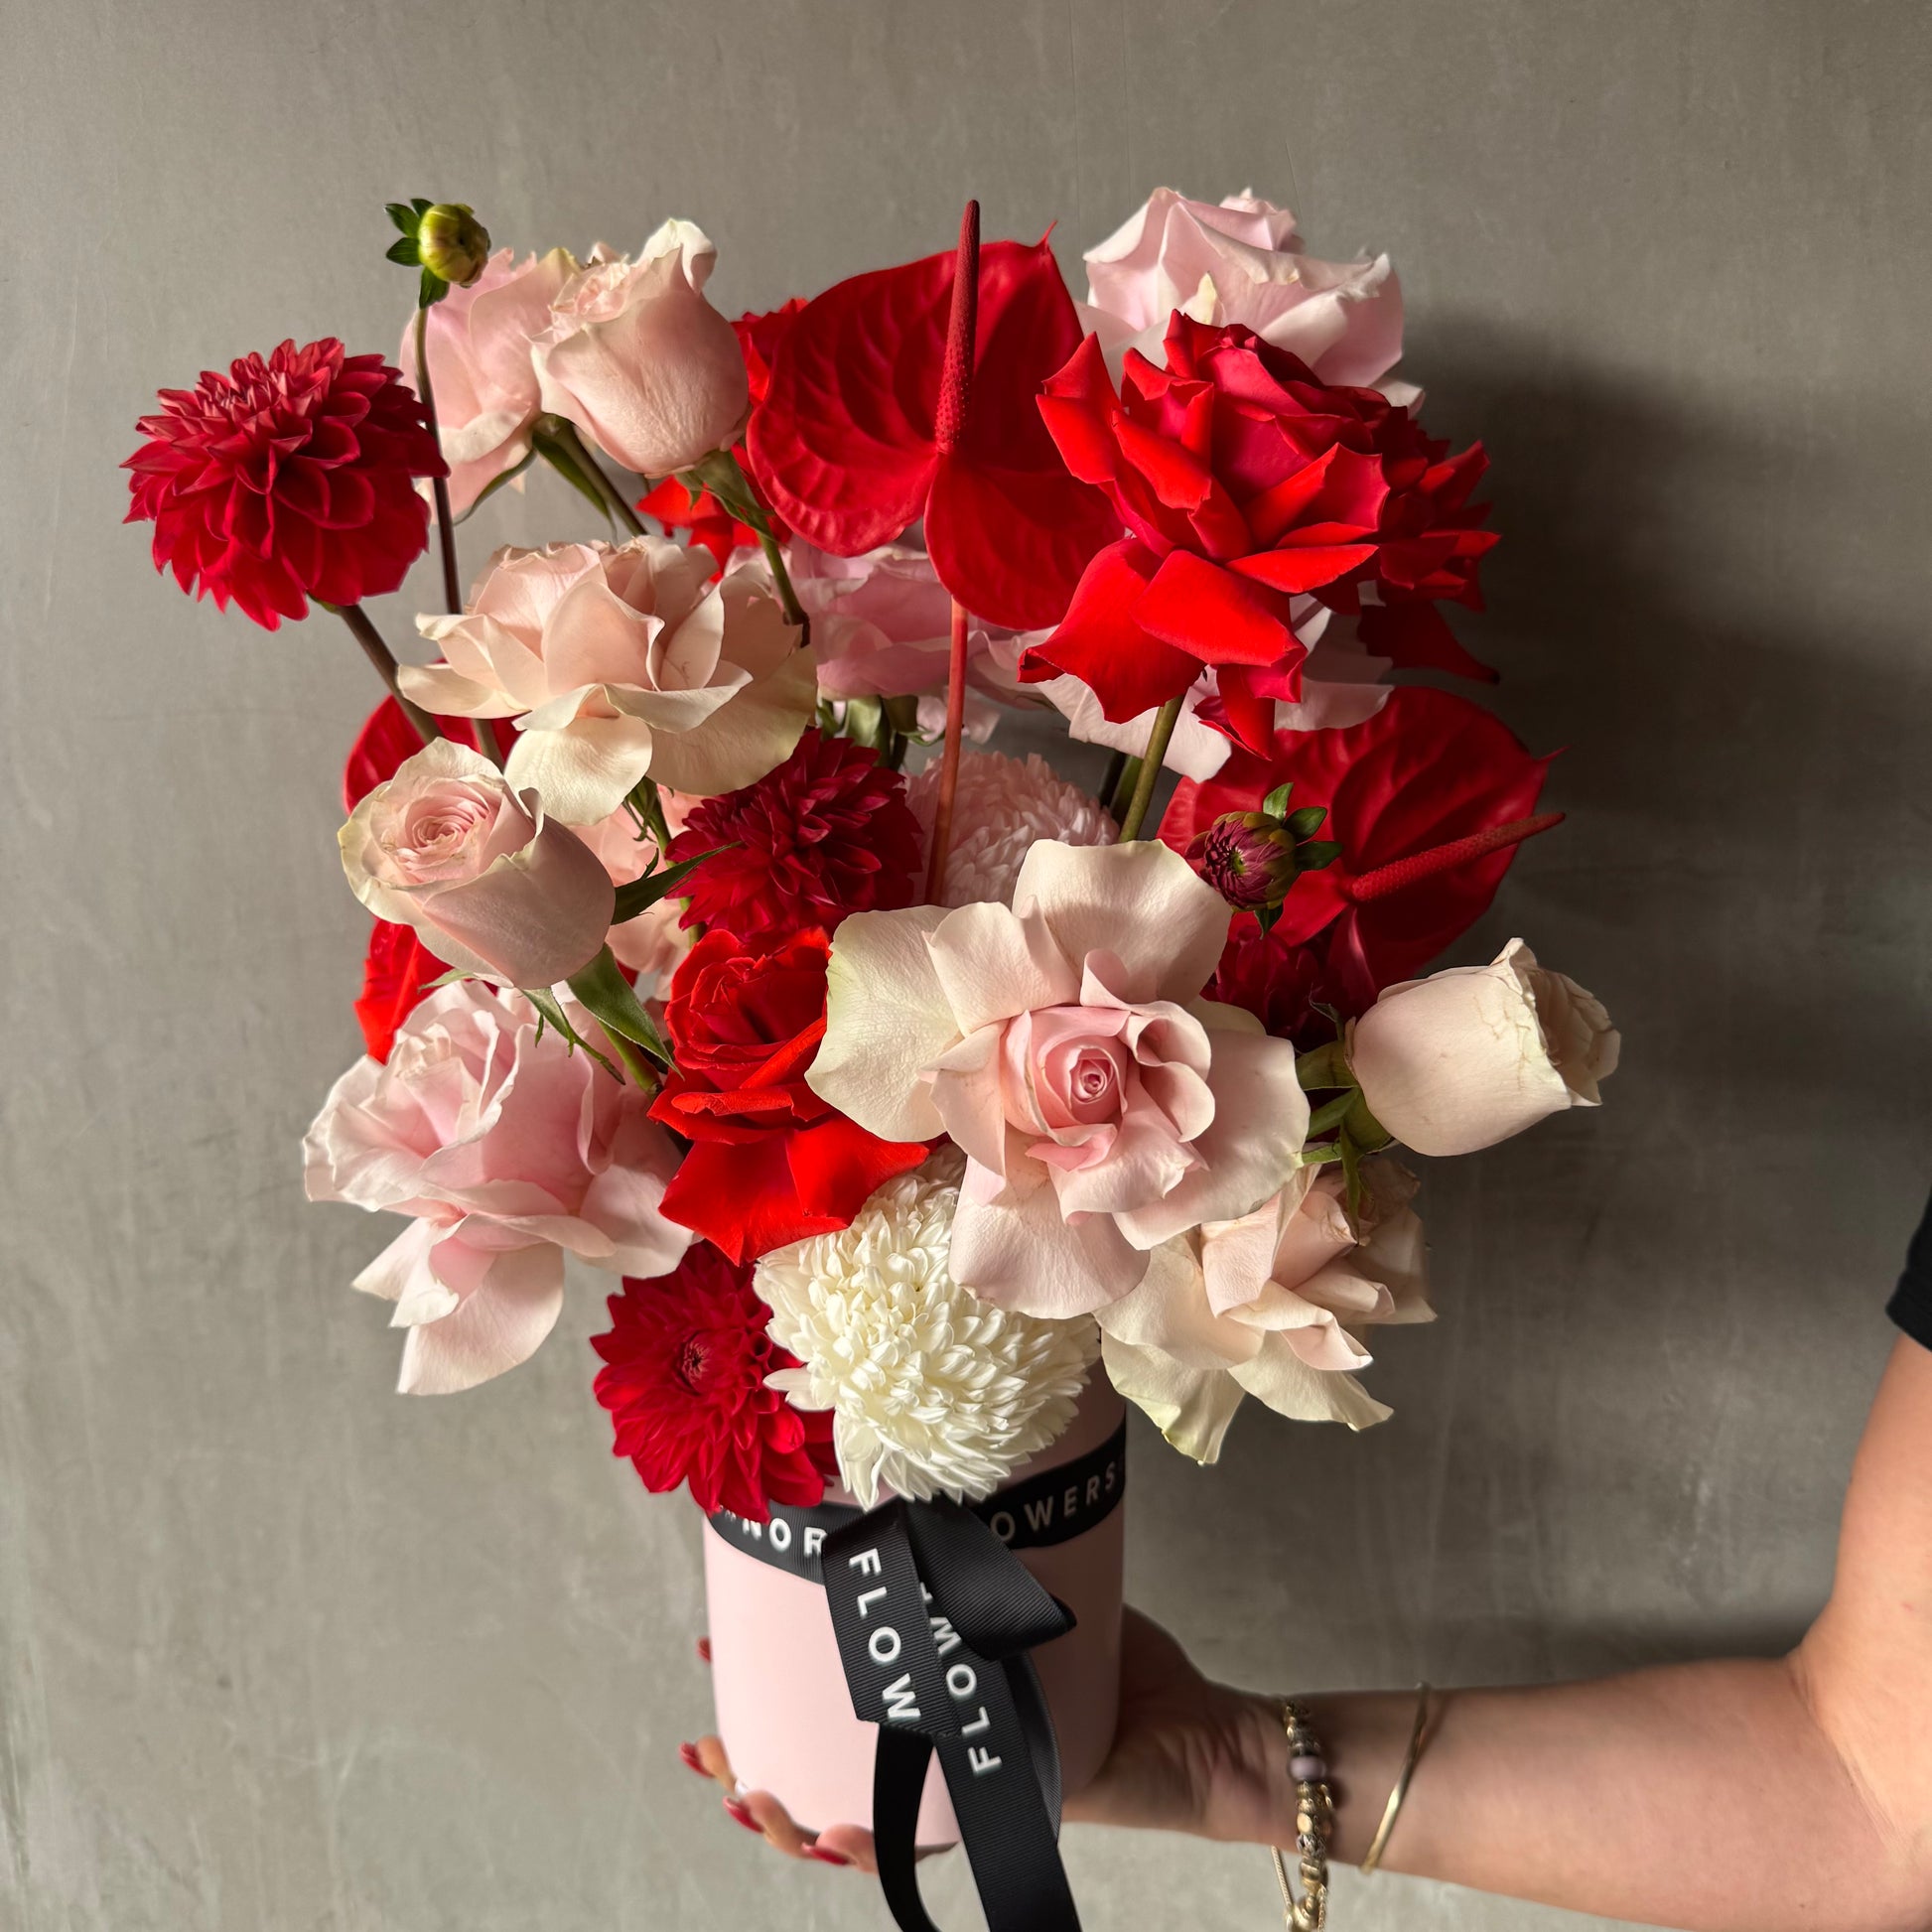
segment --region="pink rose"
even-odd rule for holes
[[[576,826],[605,820],[643,776],[681,791],[710,795],[749,784],[780,762],[794,747],[817,702],[812,653],[799,649],[762,564],[747,564],[713,585],[710,554],[645,535],[617,548],[602,542],[554,544],[540,550],[496,551],[462,615],[421,617],[417,626],[445,655],[436,665],[403,667],[402,690],[439,716],[516,717],[519,732],[505,768],[513,784],[536,786],[553,815]]]
[[[618,463],[645,478],[663,478],[731,445],[749,413],[750,389],[745,358],[731,325],[702,295],[716,258],[716,248],[693,223],[673,219],[660,226],[634,261],[600,248],[557,294],[548,326],[533,352],[544,408],[570,419]]]
[[[562,1305],[565,1250],[611,1273],[652,1278],[672,1269],[692,1237],[662,1217],[658,1205],[679,1159],[666,1133],[648,1118],[648,1096],[611,1076],[554,1031],[539,1031],[537,1012],[520,996],[462,981],[429,995],[399,1031],[386,1065],[364,1057],[339,1079],[304,1142],[307,1196],[408,1215],[412,1224],[355,1280],[354,1287],[395,1303],[393,1324],[407,1329],[399,1386],[403,1393],[446,1393],[475,1386],[524,1361],[550,1332]]]
[[[1367,1395],[1355,1375],[1372,1360],[1357,1331],[1368,1326],[1434,1319],[1425,1296],[1425,1251],[1420,1220],[1408,1204],[1417,1184],[1413,1175],[1391,1161],[1364,1163],[1362,1205],[1354,1226],[1343,1208],[1343,1176],[1331,1170],[1302,1169],[1280,1195],[1249,1214],[1164,1246],[1135,1292],[1098,1312],[1108,1376],[1120,1392],[1143,1407],[1173,1445],[1202,1463],[1216,1460],[1226,1428],[1245,1396],[1252,1395],[1276,1412],[1298,1420],[1338,1421],[1356,1430],[1385,1419],[1391,1411]]]
[[[1598,1083],[1616,1069],[1620,1038],[1601,1004],[1573,980],[1538,965],[1529,948],[1517,938],[1489,966],[1457,968],[1387,988],[1351,1027],[1345,1051],[1369,1109],[1395,1139],[1425,1155],[1448,1156],[1477,1151],[1511,1137],[1553,1112],[1601,1104]]]
[[[542,989],[569,978],[597,957],[612,922],[615,896],[611,878],[599,858],[563,825],[546,819],[537,791],[516,789],[485,757],[448,740],[437,739],[402,763],[392,778],[370,791],[356,806],[339,837],[345,875],[357,898],[379,918],[413,926],[431,951],[453,966],[512,986]]]
[[[427,316],[428,357],[442,453],[450,468],[449,487],[453,512],[461,517],[494,479],[519,466],[530,453],[529,427],[540,408],[539,383],[532,361],[532,343],[550,325],[550,305],[576,265],[562,249],[518,262],[509,248],[492,255],[478,280],[468,287],[453,285]],[[399,364],[408,382],[420,391],[415,355],[414,314],[404,330]]]
[[[1230,909],[1176,855],[1154,843],[1085,848],[1041,840],[1026,856],[1009,906],[985,903],[853,914],[833,940],[825,1037],[806,1082],[871,1133],[899,1142],[949,1136],[969,1157],[950,1248],[953,1277],[991,1302],[1036,1315],[1069,1316],[1106,1306],[1139,1284],[1153,1249],[1204,1222],[1241,1216],[1278,1191],[1294,1172],[1309,1117],[1289,1042],[1269,1038],[1249,1015],[1198,998],[1226,939]]]
[[[1086,254],[1090,286],[1082,321],[1097,336],[1114,372],[1130,346],[1161,362],[1165,333],[1173,310],[1213,327],[1236,322],[1306,361],[1324,383],[1348,386],[1374,386],[1400,356],[1402,324],[1401,290],[1386,255],[1338,265],[1307,256],[1292,214],[1244,193],[1214,207],[1161,188],[1114,235]],[[1382,385],[1406,399],[1417,393],[1408,384]]]

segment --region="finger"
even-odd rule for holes
[[[788,1857],[803,1859],[810,1855],[816,1835],[804,1832],[793,1820],[783,1804],[771,1792],[753,1791],[741,1794],[741,1802],[773,1847]]]
[[[873,1835],[869,1830],[853,1825],[835,1825],[819,1833],[814,1846],[814,1856],[824,1863],[837,1863],[868,1873],[877,1873],[877,1863]]]
[[[735,1793],[737,1781],[721,1738],[713,1733],[700,1738],[693,1748],[704,1773],[719,1782],[730,1793]]]

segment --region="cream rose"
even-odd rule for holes
[[[1447,1156],[1475,1152],[1519,1133],[1553,1112],[1600,1104],[1599,1084],[1617,1065],[1620,1038],[1601,1004],[1570,978],[1540,966],[1521,939],[1513,939],[1489,966],[1450,969],[1388,989],[1351,1027],[1345,1051],[1369,1109],[1396,1140],[1424,1155]]]
[[[782,760],[794,747],[817,702],[813,657],[799,648],[762,565],[749,565],[712,584],[710,555],[644,535],[617,548],[599,541],[497,551],[462,615],[418,618],[418,628],[444,652],[436,665],[403,667],[405,694],[439,715],[517,718],[518,737],[505,769],[514,784],[537,786],[552,814],[572,825],[591,825],[610,816],[644,775],[682,792],[707,795],[749,784]]]
[[[1335,1421],[1357,1430],[1385,1419],[1391,1411],[1367,1395],[1355,1375],[1372,1360],[1357,1331],[1368,1326],[1434,1319],[1425,1295],[1425,1254],[1421,1222],[1409,1204],[1418,1183],[1400,1165],[1378,1159],[1364,1164],[1361,1208],[1352,1225],[1343,1205],[1344,1183],[1339,1173],[1303,1168],[1278,1197],[1236,1221],[1214,1224],[1159,1250],[1144,1282],[1129,1297],[1098,1311],[1106,1369],[1117,1390],[1146,1410],[1173,1446],[1200,1462],[1213,1462],[1238,1405],[1249,1395],[1293,1420]]]
[[[660,479],[732,444],[750,409],[749,375],[735,332],[702,293],[716,260],[716,248],[696,225],[673,218],[654,232],[635,261],[600,247],[558,293],[533,354],[543,407],[571,420],[616,461],[641,476]]]
[[[450,740],[436,739],[359,801],[339,837],[345,877],[358,899],[379,918],[413,926],[435,954],[455,967],[515,987],[543,989],[570,977],[597,957],[612,922],[615,895],[610,876],[597,856],[563,825],[547,820],[537,791],[517,788],[486,758]]]
[[[825,1036],[806,1083],[870,1132],[900,1142],[949,1136],[969,1157],[950,1247],[953,1278],[993,1303],[1038,1316],[1072,1316],[1117,1301],[1144,1277],[1152,1250],[1203,1222],[1242,1215],[1276,1192],[1293,1173],[1309,1117],[1290,1043],[1268,1037],[1250,1015],[1197,997],[1218,962],[1231,916],[1226,903],[1164,845],[1080,847],[1041,840],[1025,857],[1010,906],[986,903],[852,914],[833,940]]]
[[[1130,346],[1161,363],[1163,339],[1173,310],[1210,325],[1244,324],[1266,341],[1301,357],[1327,384],[1375,386],[1401,355],[1401,289],[1386,255],[1333,264],[1307,255],[1292,213],[1244,193],[1212,206],[1162,188],[1115,234],[1085,255],[1090,286],[1083,318],[1115,369]],[[1404,401],[1417,393],[1410,384],[1381,384]]]

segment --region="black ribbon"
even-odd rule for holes
[[[824,1584],[854,1712],[878,1726],[873,1821],[882,1889],[900,1932],[934,1932],[916,1883],[916,1826],[929,1758],[936,1750],[991,1932],[1078,1932],[1078,1917],[1056,1847],[1062,1781],[1056,1741],[1030,1651],[1073,1629],[1074,1616],[1036,1582],[1012,1552],[1070,1540],[1094,1527],[1122,1501],[1125,1481],[1125,1427],[1087,1456],[1018,1483],[975,1506],[895,1500],[865,1514],[846,1506],[776,1507],[764,1526],[722,1513],[710,1519],[721,1535],[759,1559]]]

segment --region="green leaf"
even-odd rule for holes
[[[1258,924],[1263,933],[1269,932],[1280,917],[1283,909],[1280,901],[1273,904],[1258,905],[1252,908]]]
[[[433,991],[450,985],[482,977],[468,970],[452,968],[420,989],[425,992]]]
[[[411,207],[419,223],[422,216],[427,213],[434,205],[432,201],[426,198],[418,197],[412,198]]]
[[[1316,807],[1305,807],[1287,814],[1285,821],[1288,828],[1298,841],[1311,838],[1320,828],[1326,816],[1326,808]]]
[[[1299,868],[1304,872],[1324,869],[1339,857],[1341,850],[1339,843],[1330,841],[1319,841],[1298,845],[1297,858]]]
[[[546,1023],[567,1040],[573,1050],[580,1047],[615,1078],[621,1081],[623,1077],[610,1059],[587,1041],[571,1024],[554,995],[548,989],[526,990],[524,995],[538,1011],[541,1023]]]
[[[432,308],[448,294],[450,284],[425,265],[422,271],[419,293],[419,308]]]
[[[658,867],[639,878],[617,889],[613,924],[622,923],[639,915],[650,906],[675,894],[678,887],[699,865],[721,852],[736,849],[735,845],[726,845],[676,864]]]
[[[385,205],[385,210],[395,227],[413,243],[419,231],[420,217],[417,211],[408,204],[393,202]]]
[[[407,267],[416,267],[420,260],[418,244],[412,236],[395,241],[385,252],[385,260]]]
[[[482,503],[498,490],[525,473],[536,459],[536,453],[533,447],[519,462],[494,478],[480,491],[470,507],[454,519],[459,526],[468,519]]]
[[[632,1041],[666,1068],[672,1063],[669,1048],[606,945],[594,961],[568,980],[573,993],[613,1038],[614,1042]]]
[[[1269,816],[1280,819],[1286,811],[1293,788],[1293,780],[1278,785],[1266,794],[1260,809]]]

